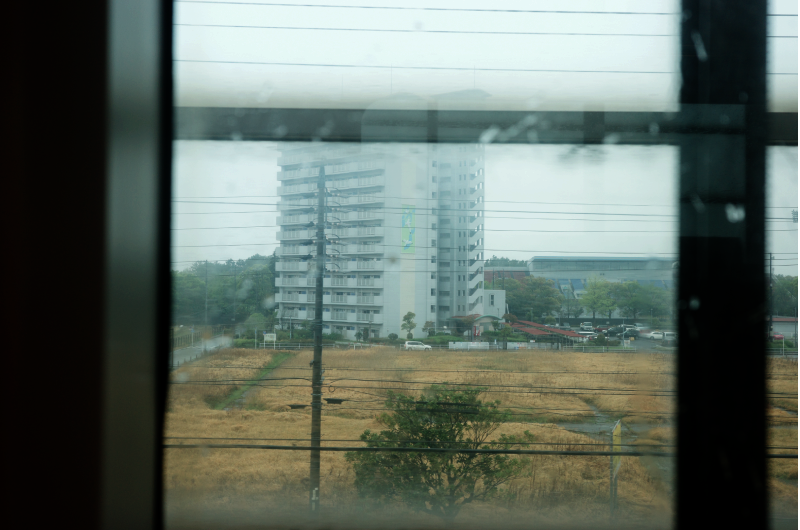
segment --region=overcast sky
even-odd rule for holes
[[[414,95],[421,105],[438,95],[467,89],[483,96],[452,101],[453,107],[525,110],[677,110],[678,70],[678,1],[545,0],[459,1],[352,1],[348,6],[403,7],[399,9],[319,7],[335,3],[314,0],[315,7],[278,6],[254,0],[250,6],[240,0],[227,6],[222,2],[176,2],[176,100],[178,105],[259,107],[362,108],[389,105],[393,94]],[[676,147],[601,146],[597,147],[489,145],[486,149],[486,253],[526,259],[536,255],[582,252],[623,253],[662,256],[676,252]],[[268,142],[176,142],[174,164],[173,261],[181,269],[194,260],[238,258],[271,253],[275,246],[277,187],[276,145]],[[769,17],[770,109],[797,112],[797,16]],[[770,148],[768,170],[770,207],[797,207],[797,148]],[[770,250],[797,263],[797,225],[782,220],[768,223],[768,238]],[[797,14],[796,1],[771,2],[770,13]],[[790,208],[772,208],[767,217],[790,218]],[[797,265],[776,268],[776,272],[797,274]],[[450,10],[408,9],[415,7],[442,8]],[[215,202],[256,204],[207,204]]]
[[[486,145],[485,256],[494,254],[527,260],[533,256],[582,253],[613,256],[635,255],[670,256],[676,253],[677,235],[677,147],[613,146],[588,147],[556,145]],[[175,144],[173,225],[173,267],[181,269],[196,260],[217,260],[245,258],[256,253],[269,254],[276,248],[277,144],[270,142],[210,142],[182,141]],[[768,149],[768,216],[787,219],[768,222],[768,248],[777,255],[776,272],[797,274],[797,225],[790,221],[791,207],[797,208],[797,147]]]
[[[523,110],[676,110],[679,84],[678,0],[503,0],[491,2],[475,0],[425,0],[347,1],[347,6],[371,6],[380,8],[333,7],[336,2],[308,1],[306,6],[290,6],[292,0],[284,0],[278,5],[258,0],[231,2],[176,1],[175,58],[177,105],[200,106],[361,108],[374,105],[391,94],[410,93],[425,99],[441,94],[474,88],[489,94],[486,99],[458,102],[460,107]],[[768,64],[771,109],[797,112],[797,16],[771,16]],[[772,1],[769,11],[775,14],[797,14],[797,1]]]

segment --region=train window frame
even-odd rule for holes
[[[767,497],[765,484],[765,416],[764,345],[759,330],[744,330],[738,339],[753,348],[751,356],[741,356],[721,376],[701,381],[716,364],[704,350],[709,346],[699,328],[714,322],[701,280],[711,264],[720,262],[721,255],[737,257],[729,270],[747,284],[747,296],[733,304],[763,322],[766,286],[752,249],[764,244],[764,151],[767,145],[797,145],[797,113],[768,113],[766,109],[766,0],[732,0],[723,7],[698,0],[682,0],[684,16],[681,28],[683,86],[680,113],[552,112],[546,116],[555,126],[537,138],[540,143],[600,143],[608,132],[616,133],[621,144],[679,144],[683,161],[681,179],[681,231],[679,291],[679,328],[682,338],[678,374],[678,463],[676,527],[710,523],[767,528]],[[478,111],[377,111],[322,109],[257,109],[173,108],[172,101],[172,2],[146,0],[130,6],[119,0],[109,1],[109,114],[106,277],[106,299],[103,446],[103,526],[163,526],[161,434],[167,369],[169,314],[169,203],[172,142],[177,139],[230,139],[233,126],[242,140],[361,142],[361,125],[404,121],[402,132],[378,127],[368,141],[447,143],[475,141],[488,126],[509,128],[526,113]],[[743,158],[744,186],[731,197],[698,197],[709,205],[721,200],[745,204],[747,215],[740,232],[722,232],[722,237],[703,230],[694,198],[701,191],[692,186],[699,180],[720,178],[697,163],[699,154],[715,152],[714,137],[743,140],[748,156]],[[692,416],[690,405],[699,395],[737,387],[738,403],[748,410],[748,424],[739,437],[714,448],[720,458],[697,459],[697,441],[709,438],[714,425],[698,423]],[[317,137],[320,126],[330,121],[343,125],[324,138]],[[706,61],[697,53],[697,39],[715,46]],[[131,342],[129,318],[135,321],[141,336]],[[507,143],[527,143],[526,135],[508,136]],[[724,123],[719,118],[722,111],[735,118]],[[135,209],[130,206],[131,193],[139,198]],[[731,99],[746,91],[746,100]],[[750,247],[740,246],[746,234]]]

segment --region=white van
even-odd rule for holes
[[[591,322],[584,322],[580,324],[580,330],[583,331],[593,331],[593,326]]]

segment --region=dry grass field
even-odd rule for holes
[[[534,449],[593,449],[579,445],[608,439],[606,430],[600,439],[597,424],[619,419],[638,428],[626,432],[627,440],[648,449],[670,451],[649,445],[671,445],[674,441],[671,419],[674,412],[674,357],[645,354],[525,352],[411,352],[377,349],[324,351],[325,385],[323,397],[345,399],[341,405],[325,404],[322,422],[323,446],[362,446],[355,441],[365,429],[381,429],[374,418],[382,409],[388,390],[421,396],[432,384],[458,384],[485,387],[481,400],[497,400],[514,415],[496,434],[518,434],[528,429],[536,438]],[[277,362],[279,353],[249,350],[227,350],[193,365],[186,365],[173,373],[165,433],[168,443],[241,443],[307,446],[310,430],[310,409],[290,409],[289,404],[310,404],[311,351],[293,354],[265,376],[265,368]],[[183,521],[212,513],[217,517],[277,521],[298,521],[306,511],[309,455],[306,451],[194,448],[165,450],[165,478],[168,513]],[[551,523],[608,520],[609,457],[535,455],[527,459],[526,472],[507,487],[499,499],[467,506],[457,518],[459,526],[488,521],[529,524],[533,519]],[[646,519],[655,526],[669,526],[672,508],[670,459],[661,457],[624,457],[619,480],[619,511],[630,523]],[[400,507],[385,507],[378,512],[360,504],[353,486],[353,475],[342,453],[322,452],[323,505],[333,521],[365,520],[365,526],[389,526],[439,523],[424,516],[405,513]],[[773,503],[777,511],[796,514],[797,460],[770,461]],[[771,361],[770,372],[780,387],[797,389],[797,364]],[[770,430],[770,444],[797,447],[797,429],[778,426]],[[781,400],[769,413],[796,418],[796,399],[792,408]],[[244,381],[262,377],[256,384],[246,387]]]

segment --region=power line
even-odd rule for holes
[[[592,206],[611,206],[634,207],[655,207],[674,208],[678,205],[672,204],[639,204],[617,203],[609,203],[605,202],[597,203],[567,202],[537,201],[484,200],[488,203],[534,204],[569,205]],[[204,196],[182,197],[173,197],[172,201],[181,200],[210,199],[259,198],[284,198],[284,195],[241,195],[237,196]],[[798,206],[766,206],[767,209],[796,209]],[[413,200],[418,197],[385,196],[385,198],[391,198],[405,200]],[[297,193],[311,194],[316,195],[316,192],[310,191]],[[328,192],[329,190],[338,188],[328,188]]]
[[[478,71],[487,72],[551,73],[592,74],[639,74],[674,75],[680,73],[675,71],[640,71],[618,70],[582,70],[506,68],[466,67],[425,66],[373,65],[305,63],[258,61],[233,61],[193,59],[174,59],[173,62],[180,63],[225,64],[272,66],[287,66],[333,68],[356,68],[390,70],[408,70],[457,71],[474,72]],[[767,75],[789,75],[796,76],[798,72],[767,72]]]
[[[592,11],[509,9],[447,8],[425,7],[389,6],[330,5],[320,4],[304,4],[261,2],[236,2],[189,0],[175,0],[181,3],[204,4],[239,5],[254,6],[289,7],[316,8],[355,9],[376,10],[428,11],[478,12],[483,13],[491,12],[506,13],[575,14],[606,15],[632,15],[655,16],[680,16],[682,12],[658,12],[616,11]],[[767,14],[767,16],[798,16],[795,14]]]
[[[485,31],[451,30],[403,29],[373,28],[346,28],[279,26],[212,24],[174,23],[175,26],[244,29],[295,30],[316,31],[366,32],[412,34],[457,34],[480,35],[492,35],[499,36],[503,35],[520,36],[532,35],[541,36],[589,36],[612,37],[678,37],[678,34],[604,33],[580,33],[558,32],[534,32],[512,31]],[[786,36],[790,38],[797,38],[797,36]]]
[[[163,444],[164,449],[250,449],[273,450],[347,452],[399,452],[432,453],[483,454],[578,456],[644,456],[675,457],[678,453],[647,452],[643,451],[583,451],[537,450],[491,449],[434,448],[396,447],[318,447],[267,445],[243,444]],[[765,458],[786,459],[797,459],[799,455],[783,454],[766,454]]]
[[[207,437],[177,436],[164,436],[163,439],[208,440],[225,440],[248,441],[302,441],[307,442],[309,438],[250,438],[228,437]],[[608,447],[609,443],[601,443],[565,442],[562,441],[558,442],[503,442],[507,445],[558,445],[581,446],[591,446]],[[393,440],[392,443],[413,443],[450,444],[466,444],[467,442],[449,441],[425,440]],[[616,444],[614,445],[640,447],[677,447],[676,445],[662,444]],[[367,443],[362,439],[323,439],[323,442],[358,442]],[[783,446],[772,446],[771,449],[797,449],[797,447]],[[470,444],[488,445],[495,442],[485,441],[487,442],[469,442]]]
[[[620,206],[638,208],[675,208],[678,204],[630,204],[615,202],[565,202],[543,201],[508,201],[493,200],[482,202],[489,203],[522,204],[553,204],[571,206]],[[285,197],[282,195],[199,195],[194,197],[173,197],[171,202],[200,199],[280,199]],[[398,199],[403,200],[414,200],[419,197],[402,197],[394,195],[385,195],[384,198]],[[798,206],[764,206],[768,209],[794,209]],[[297,192],[316,195],[316,192]],[[329,191],[336,188],[328,188]]]
[[[678,218],[677,214],[628,213],[602,212],[573,212],[518,210],[497,210],[483,208],[477,211],[493,213],[555,214],[573,215],[577,214],[584,215],[613,216],[658,217]],[[274,203],[207,201],[173,200],[174,203],[191,204],[217,204],[251,206],[294,206],[294,209],[302,209],[317,210],[313,205],[298,206],[282,202]],[[334,204],[328,204],[328,208],[334,212],[341,208],[345,211],[356,211],[360,209],[373,210],[391,210],[402,211],[408,208],[401,206],[383,206],[371,208],[353,205],[335,205],[335,197],[330,197]],[[462,208],[448,208],[436,206],[414,208],[418,210],[432,210],[431,215],[437,215],[441,212],[460,212],[465,215],[471,213],[472,209]],[[454,202],[470,202],[469,197],[461,199],[452,198]],[[373,202],[381,202],[388,197],[376,197]],[[421,199],[433,201],[437,199]],[[352,197],[360,197],[358,194]]]
[[[488,72],[527,72],[550,73],[566,73],[583,74],[587,73],[600,74],[648,74],[671,75],[678,73],[669,71],[638,71],[616,70],[580,70],[546,69],[500,68],[472,67],[415,66],[375,65],[340,64],[304,63],[257,61],[234,61],[187,59],[174,59],[174,62],[216,64],[259,65],[266,66],[288,66],[334,68],[360,68],[386,70],[422,70],[445,71],[462,71],[473,72],[477,71]]]

